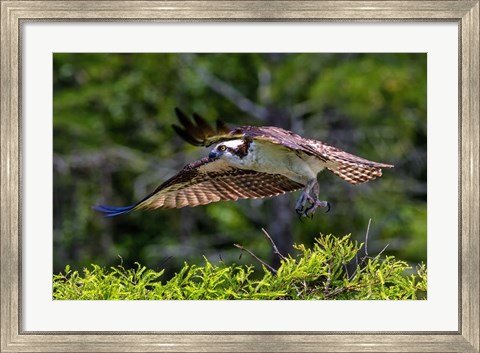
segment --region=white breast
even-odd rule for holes
[[[248,153],[244,158],[233,161],[238,168],[249,169],[272,174],[280,174],[303,184],[312,178],[316,178],[317,174],[325,168],[325,164],[317,158],[305,154],[300,157],[293,151],[280,145],[276,145],[268,142],[252,141],[250,144]]]

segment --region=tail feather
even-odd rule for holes
[[[361,183],[374,179],[382,175],[380,168],[353,168],[350,166],[343,166],[337,169],[332,169],[331,171],[343,179],[350,183],[355,185]]]
[[[390,164],[380,163],[368,160],[346,152],[342,150],[329,146],[328,155],[326,156],[329,162],[327,168],[341,178],[354,185],[360,184],[376,178],[382,176],[382,168],[393,168],[394,166]]]
[[[93,207],[96,211],[103,213],[105,217],[110,217],[117,216],[123,214],[130,213],[128,212],[132,211],[135,206],[135,205],[128,206],[122,207],[118,207],[102,205],[98,205]]]
[[[376,179],[378,177],[382,176],[382,170],[380,167],[364,166],[360,166],[342,165],[336,168],[329,168],[333,173],[350,183],[355,185],[372,180]]]

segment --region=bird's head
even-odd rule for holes
[[[213,148],[209,154],[209,158],[220,158],[228,160],[233,160],[242,159],[248,152],[248,142],[241,140],[229,140],[231,141],[226,141],[218,144]]]

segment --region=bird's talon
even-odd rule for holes
[[[306,215],[304,216],[309,216],[310,212],[313,208],[313,211],[311,213],[314,213],[316,206],[315,208],[315,204],[312,204],[310,207],[306,208],[304,214]]]
[[[331,206],[330,202],[326,201],[326,204],[327,210],[324,212],[327,213],[331,210]]]

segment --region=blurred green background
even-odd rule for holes
[[[283,252],[291,251],[292,242],[310,244],[319,233],[342,236],[351,232],[354,239],[364,242],[368,221],[372,219],[367,250],[372,256],[389,244],[386,254],[392,254],[413,264],[426,260],[427,194],[426,121],[427,54],[97,54],[57,53],[53,56],[54,108],[53,194],[54,216],[54,272],[59,273],[68,264],[76,270],[93,263],[103,266],[122,264],[128,267],[138,262],[154,269],[166,268],[168,277],[186,262],[203,264],[202,255],[213,261],[259,264],[246,254],[239,258],[240,252],[232,243],[242,244],[261,258],[275,262],[261,228],[265,228]],[[395,164],[395,169],[385,170],[382,178],[354,187],[328,171],[320,174],[320,199],[329,200],[333,209],[325,215],[320,209],[312,219],[298,220],[294,208],[300,192],[269,199],[222,202],[193,208],[136,212],[112,218],[106,218],[92,210],[92,205],[101,204],[120,206],[133,204],[177,172],[186,164],[208,154],[209,149],[190,146],[176,136],[170,125],[176,122],[174,107],[179,107],[189,114],[196,112],[212,123],[219,117],[230,125],[274,125],[289,129],[305,137],[318,139],[357,155],[374,161]]]

